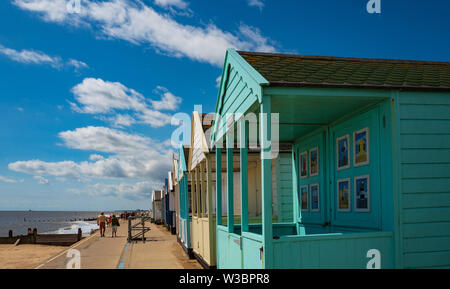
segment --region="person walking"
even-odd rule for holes
[[[100,230],[101,237],[104,237],[106,228],[106,222],[107,220],[105,214],[104,216],[104,212],[101,212],[99,216],[97,218],[97,225],[99,226]]]
[[[115,237],[117,237],[117,230],[119,225],[120,227],[120,224],[118,219],[113,213],[111,221],[112,234],[112,238]]]

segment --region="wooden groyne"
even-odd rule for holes
[[[24,244],[38,244],[45,245],[66,246],[70,246],[74,244],[83,239],[82,235],[82,231],[79,227],[77,234],[38,234],[36,227],[33,231],[29,227],[27,235],[21,235],[13,236],[13,232],[11,229],[9,232],[8,237],[0,237],[0,244],[17,244],[15,245]]]

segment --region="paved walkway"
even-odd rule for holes
[[[69,249],[76,249],[80,251],[81,257],[81,269],[88,269],[176,269],[202,269],[197,261],[189,259],[177,242],[176,236],[171,235],[164,227],[151,224],[151,231],[146,234],[148,240],[144,243],[141,241],[131,243],[127,243],[127,221],[121,221],[121,225],[118,229],[117,238],[111,238],[111,229],[106,229],[106,237],[102,238],[98,232],[83,240],[37,267],[40,269],[65,269],[67,264],[71,260],[66,256]]]
[[[195,260],[190,260],[178,243],[175,235],[171,235],[164,227],[151,224],[150,236],[145,243],[140,241],[131,243],[125,251],[120,266],[126,269],[202,269],[201,265]]]

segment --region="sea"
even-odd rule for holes
[[[99,212],[61,211],[0,211],[0,237],[7,237],[9,230],[13,230],[13,234],[14,236],[27,234],[28,228],[37,229],[38,234],[75,234],[78,232],[78,228],[81,228],[83,236],[88,236],[99,227],[98,226],[95,221],[88,221],[85,219],[95,219],[99,214]],[[108,215],[106,211],[104,215]]]

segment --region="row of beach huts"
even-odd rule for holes
[[[326,268],[450,268],[450,63],[435,62],[328,57],[258,53],[227,50],[215,112],[209,114],[193,111],[190,145],[182,145],[173,158],[173,168],[165,181],[164,189],[153,193],[153,221],[164,224],[177,236],[179,243],[190,257],[195,258],[206,268],[235,269]]]

